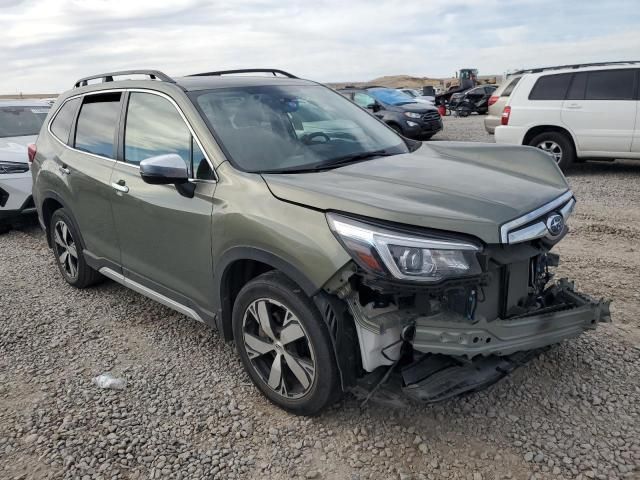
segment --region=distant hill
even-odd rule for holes
[[[456,77],[446,78],[416,77],[408,75],[390,75],[376,78],[370,81],[358,82],[331,82],[326,84],[334,88],[343,88],[347,86],[354,86],[358,87],[370,85],[375,85],[393,88],[399,88],[403,87],[412,88],[420,88],[424,86],[430,86],[446,88],[457,81]],[[497,83],[498,76],[479,76],[480,83]]]

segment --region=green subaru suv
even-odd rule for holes
[[[35,204],[62,277],[73,287],[86,288],[107,277],[217,330],[226,341],[234,341],[248,375],[266,398],[296,414],[313,415],[350,390],[367,398],[385,391],[430,403],[493,383],[544,348],[609,320],[608,303],[579,294],[568,280],[551,281],[559,257],[550,251],[564,236],[576,200],[551,156],[532,147],[439,142],[425,143],[404,138],[363,109],[327,87],[281,71],[252,69],[245,71],[208,72],[175,79],[157,71],[114,72],[81,79],[56,101],[31,152]]]

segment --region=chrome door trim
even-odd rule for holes
[[[153,290],[118,273],[107,267],[102,267],[98,271],[105,276],[130,289],[170,308],[191,318],[200,322],[205,323],[201,316],[196,311]]]

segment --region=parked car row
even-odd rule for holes
[[[395,90],[378,87],[337,91],[276,69],[270,77],[233,75],[239,71],[207,72],[181,78],[144,70],[106,73],[78,80],[54,105],[29,153],[33,178],[33,200],[62,279],[76,288],[86,288],[107,277],[184,314],[218,329],[225,340],[234,341],[244,367],[257,388],[272,402],[296,414],[313,415],[337,400],[343,392],[358,388],[371,394],[392,375],[405,395],[429,403],[490,385],[533,357],[541,348],[581,334],[609,318],[608,304],[576,292],[571,282],[551,280],[559,257],[550,251],[564,238],[576,201],[554,159],[538,149],[485,144],[416,141],[403,134],[427,138],[443,127],[437,111]],[[149,80],[122,80],[123,75],[134,73]]]

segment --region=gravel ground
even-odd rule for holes
[[[640,295],[636,289],[640,281],[640,162],[591,163],[576,168],[567,176],[580,201],[569,237],[558,247],[564,261],[560,273],[571,276],[586,293],[613,298],[614,323],[556,347],[487,390],[435,405],[392,409],[371,404],[362,409],[351,396],[315,419],[293,417],[268,403],[249,382],[231,345],[222,343],[217,333],[110,281],[81,292],[64,284],[38,226],[25,226],[0,238],[0,478],[146,479],[151,478],[377,479],[640,478]],[[483,130],[480,117],[448,119],[440,139],[493,141]],[[106,371],[127,381],[124,391],[99,390],[90,379]]]

